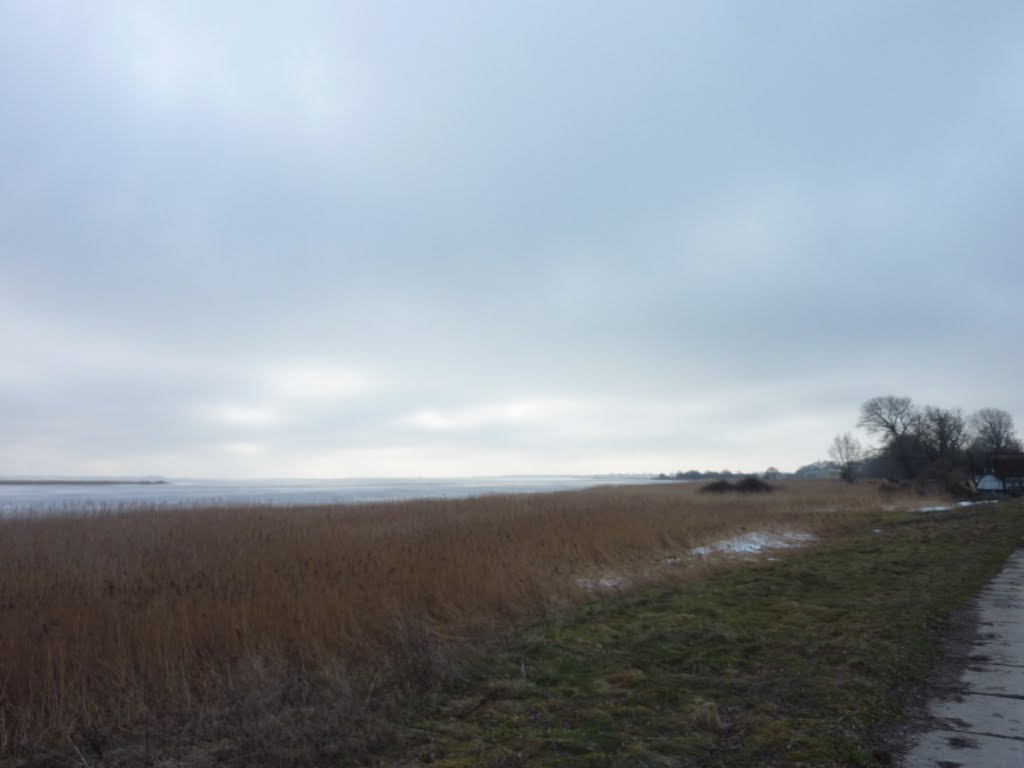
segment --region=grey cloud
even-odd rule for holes
[[[615,3],[288,5],[172,3],[75,5],[13,3],[0,10],[0,159],[0,298],[5,301],[0,413],[9,425],[0,456],[51,473],[102,448],[112,467],[141,454],[185,472],[194,467],[236,474],[303,471],[387,461],[380,474],[456,467],[460,456],[509,458],[511,471],[611,463],[723,461],[729,453],[754,465],[812,460],[835,432],[851,427],[860,400],[891,389],[967,408],[993,404],[1024,414],[1024,403],[1011,384],[1024,372],[996,329],[1018,327],[1024,144],[1021,140],[1024,10],[1010,1],[968,11],[954,3],[649,3],[637,8]],[[310,368],[365,374],[365,390],[297,403],[267,384],[267,371]],[[548,424],[482,418],[512,402],[584,403]],[[419,412],[462,426],[433,431],[408,419]],[[208,418],[219,406],[237,419]]]

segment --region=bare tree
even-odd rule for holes
[[[861,444],[849,432],[836,436],[828,450],[828,454],[831,459],[840,465],[840,478],[848,482],[854,482],[856,466],[864,458],[865,454]]]
[[[882,396],[869,399],[861,406],[859,419],[857,424],[871,434],[880,435],[887,442],[898,439],[908,432],[916,418],[916,411],[909,397]]]
[[[920,439],[932,460],[954,457],[967,446],[967,425],[959,409],[947,409],[931,406],[927,406],[921,411],[917,426]]]
[[[883,442],[881,454],[894,462],[900,473],[907,478],[914,477],[918,472],[919,441],[915,433],[920,420],[919,412],[909,397],[890,396],[873,397],[862,405],[858,425],[871,434],[880,436]]]
[[[867,462],[866,472],[894,478],[915,479],[922,483],[942,482],[950,490],[958,492],[969,486],[969,473],[990,470],[1001,460],[1014,458],[999,454],[1020,453],[1024,448],[1016,433],[1013,417],[1006,411],[995,408],[982,408],[966,418],[960,410],[914,405],[910,398],[889,395],[868,399],[861,407],[857,424],[880,441],[879,447],[866,457],[862,452],[856,457]],[[829,455],[843,467],[843,476],[848,477],[852,468],[847,455],[852,448],[850,435],[840,435],[833,443]]]
[[[969,419],[969,424],[973,437],[972,446],[974,450],[989,452],[1020,450],[1021,446],[1016,434],[1013,418],[1007,411],[995,408],[982,408],[972,414]]]

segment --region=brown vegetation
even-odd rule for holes
[[[744,531],[771,529],[825,534],[852,514],[878,508],[875,486],[803,481],[781,484],[777,493],[721,497],[687,485],[634,486],[551,494],[482,497],[468,500],[281,509],[268,507],[136,510],[0,520],[0,754],[28,754],[56,744],[90,743],[96,752],[119,730],[146,728],[158,718],[208,723],[260,697],[274,697],[277,713],[316,708],[318,686],[327,690],[335,707],[344,699],[348,710],[336,712],[333,728],[359,730],[357,714],[377,701],[429,686],[438,674],[442,650],[496,628],[591,598],[601,585],[643,584],[693,573],[708,561],[686,557],[691,548]],[[258,718],[247,721],[254,738],[275,738],[273,723]],[[202,737],[215,740],[216,728]]]

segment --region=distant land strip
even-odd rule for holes
[[[149,480],[114,480],[92,479],[0,479],[0,486],[102,486],[125,485],[161,485],[168,484],[166,480],[159,479]]]

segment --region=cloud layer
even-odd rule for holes
[[[967,410],[994,404],[1024,417],[1024,357],[1014,350],[1022,313],[1024,161],[1024,8],[1018,3],[778,3],[430,3],[76,3],[6,2],[0,12],[0,424],[0,474],[106,474],[347,476],[793,467],[821,456],[834,433],[851,428],[861,400],[889,392]]]

